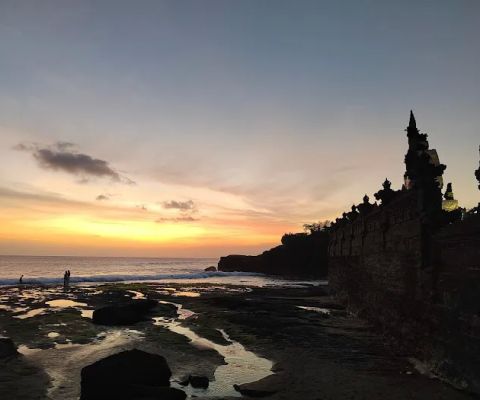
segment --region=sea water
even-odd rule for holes
[[[218,265],[218,258],[142,258],[120,257],[90,257],[68,256],[0,256],[0,285],[15,285],[19,283],[19,277],[23,275],[23,284],[63,284],[63,275],[66,270],[71,270],[70,284],[90,284],[108,282],[162,281],[167,282],[203,282],[252,286],[279,285],[293,285],[293,282],[264,276],[261,274],[241,272],[206,272],[205,268]]]

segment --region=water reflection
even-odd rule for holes
[[[47,301],[46,304],[53,308],[60,308],[79,307],[83,307],[87,306],[87,304],[66,299],[57,299],[55,300]]]
[[[190,339],[192,345],[198,348],[206,348],[216,350],[225,360],[226,365],[220,365],[216,370],[214,376],[215,380],[209,384],[208,389],[196,389],[189,386],[184,387],[176,383],[172,385],[185,391],[189,397],[201,396],[214,397],[242,397],[232,386],[235,384],[239,385],[256,381],[273,374],[272,369],[273,363],[269,360],[258,356],[254,353],[246,350],[241,344],[231,339],[224,330],[219,330],[224,338],[230,344],[224,345],[220,345],[200,336],[189,328],[181,325],[181,322],[175,321],[169,321],[162,317],[157,317],[154,324],[163,326],[174,332],[182,335]],[[193,311],[185,309],[179,304],[168,302],[163,302],[176,305],[180,320],[188,318],[195,314]]]
[[[13,317],[19,319],[24,319],[34,317],[38,315],[40,315],[46,312],[47,309],[45,308],[34,308],[36,309],[32,309],[24,314],[16,315]]]
[[[200,293],[191,291],[177,291],[173,293],[172,292],[172,296],[179,297],[200,297]]]

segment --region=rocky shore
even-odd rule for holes
[[[81,369],[112,355],[135,349],[164,357],[171,372],[170,385],[189,397],[204,398],[266,397],[272,399],[350,399],[468,399],[470,395],[454,389],[432,376],[407,354],[398,354],[368,323],[349,313],[329,295],[327,287],[311,285],[290,288],[229,286],[224,288],[213,284],[183,284],[135,283],[113,285],[74,287],[65,294],[60,287],[6,287],[0,289],[0,334],[13,340],[20,354],[8,354],[0,360],[0,399],[79,399],[81,392]],[[104,307],[123,306],[147,298],[154,303],[135,324],[103,325],[92,321],[93,310]],[[194,385],[195,377],[203,378],[203,385]],[[209,385],[205,389],[205,378]]]

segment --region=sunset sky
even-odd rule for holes
[[[447,167],[444,182],[453,182],[454,193],[463,206],[472,207],[480,201],[474,170],[478,167],[480,135],[480,2],[476,0],[396,1],[381,0],[321,1],[208,0],[136,1],[0,1],[0,254],[158,256],[218,256],[230,253],[254,254],[278,244],[283,232],[300,231],[304,223],[333,219],[367,194],[372,198],[386,176],[400,189],[404,170],[403,158],[408,144],[404,132],[412,108],[420,130],[429,134],[430,143]]]

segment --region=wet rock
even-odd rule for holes
[[[255,398],[261,398],[270,396],[276,393],[275,391],[262,390],[256,389],[248,389],[242,386],[235,384],[233,385],[234,389],[244,396]]]
[[[188,386],[189,384],[189,377],[186,377],[182,378],[182,380],[178,382],[180,384],[178,385],[184,386]]]
[[[120,305],[108,306],[98,309],[93,312],[92,319],[93,323],[104,325],[130,325],[145,320],[146,313],[157,305],[157,301],[150,299],[138,299],[124,305]]]
[[[3,358],[10,357],[15,355],[18,354],[17,349],[15,345],[12,340],[12,339],[5,337],[0,337],[0,359]]]
[[[171,373],[170,369],[164,357],[135,349],[115,354],[100,360],[82,369],[81,374],[81,395],[80,400],[103,400],[107,399],[128,400],[144,397],[149,397],[167,399],[182,399],[180,391],[164,390],[169,389]]]
[[[203,271],[208,272],[216,272],[217,270],[218,269],[214,266],[210,266],[204,269],[206,270]]]
[[[209,380],[207,377],[203,376],[195,376],[191,375],[189,378],[189,382],[192,387],[197,388],[208,388],[209,384]]]

